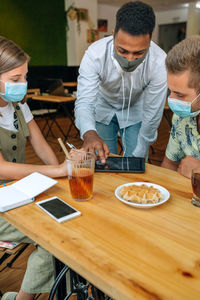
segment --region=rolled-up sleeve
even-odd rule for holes
[[[166,71],[164,63],[158,68],[157,67],[151,77],[151,81],[148,84],[144,90],[143,99],[143,109],[142,124],[139,132],[137,144],[136,148],[133,152],[133,156],[147,157],[149,148],[152,143],[156,140],[157,136],[157,129],[160,123],[162,117],[166,99],[167,91],[167,86]]]

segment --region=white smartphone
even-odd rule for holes
[[[43,210],[50,216],[58,222],[60,223],[67,220],[74,218],[81,215],[81,213],[77,210],[59,198],[57,197],[53,197],[34,203],[37,205]]]

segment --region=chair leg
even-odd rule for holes
[[[9,263],[7,263],[7,265],[10,269],[12,266],[12,265],[15,261],[25,250],[29,245],[30,244],[25,244],[25,246],[21,248]]]
[[[2,257],[0,259],[0,265],[12,254],[6,253],[4,253]]]

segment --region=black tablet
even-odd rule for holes
[[[108,157],[105,164],[103,164],[99,161],[96,161],[95,166],[95,171],[98,172],[125,172],[123,173],[130,172],[141,173],[145,172],[145,159],[140,157]]]

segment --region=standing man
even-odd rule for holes
[[[174,46],[169,52],[166,59],[167,75],[168,86],[171,91],[170,97],[168,99],[168,103],[170,108],[174,113],[172,121],[172,126],[169,140],[164,159],[162,163],[162,167],[178,171],[180,174],[190,178],[193,168],[200,168],[200,36],[191,36]]]
[[[152,34],[155,24],[155,16],[152,8],[148,5],[140,1],[134,1],[124,4],[118,11],[116,17],[116,25],[113,35],[102,39],[92,44],[85,53],[80,66],[78,81],[77,99],[75,107],[75,111],[76,125],[79,129],[84,142],[83,147],[86,151],[97,152],[102,162],[104,162],[109,152],[117,154],[118,131],[122,138],[124,156],[132,156],[147,157],[149,146],[156,140],[157,134],[157,129],[161,120],[167,92],[165,62],[166,54],[155,43],[151,41]]]

